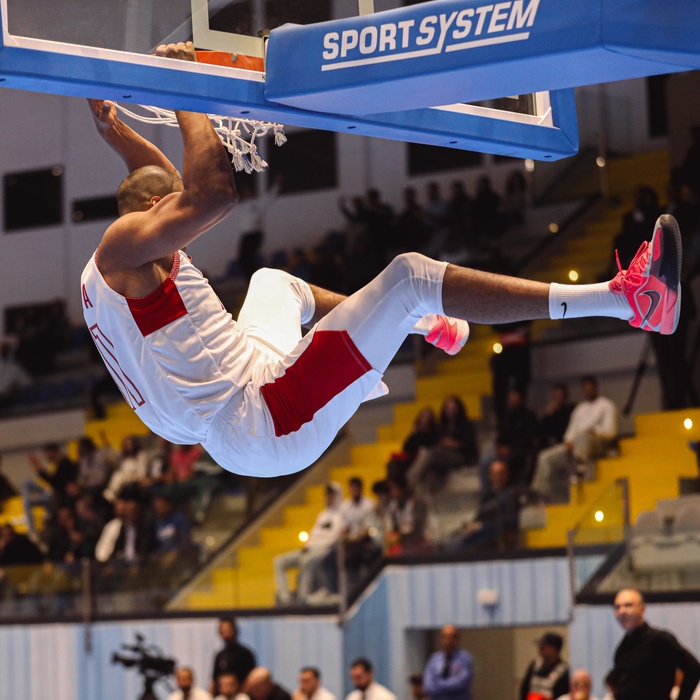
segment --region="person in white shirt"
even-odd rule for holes
[[[187,667],[179,667],[176,672],[176,679],[178,690],[169,695],[168,700],[212,700],[210,693],[203,689],[194,686],[194,674],[191,668]]]
[[[321,678],[320,671],[314,667],[307,666],[301,669],[299,675],[299,688],[294,692],[292,700],[336,700],[335,695],[321,685]]]
[[[570,687],[571,685],[570,693],[560,696],[557,700],[599,700],[596,696],[591,695],[592,683],[590,674],[584,669],[577,669],[571,676]]]
[[[218,694],[214,700],[250,700],[247,694],[240,692],[240,684],[235,674],[231,673],[224,673],[219,676],[217,680]]]
[[[353,541],[366,534],[368,523],[374,512],[375,505],[373,500],[363,495],[363,480],[359,477],[352,477],[348,482],[349,494],[351,495],[340,504],[340,511],[347,529],[346,540]]]
[[[298,602],[305,603],[309,597],[319,586],[318,575],[323,560],[336,544],[343,532],[344,522],[339,508],[342,496],[342,489],[337,482],[330,482],[326,488],[326,508],[320,512],[303,549],[295,549],[277,556],[274,561],[274,570],[277,589],[277,600],[282,605],[288,605],[292,600],[287,581],[287,570],[298,567],[299,572],[297,582],[296,598]]]
[[[552,500],[559,494],[558,484],[563,482],[568,492],[569,477],[589,473],[595,460],[605,455],[617,437],[617,408],[611,400],[599,395],[597,380],[591,376],[585,376],[581,382],[584,400],[576,406],[572,414],[562,443],[543,450],[539,454],[532,486],[533,490]]]
[[[396,700],[396,696],[386,687],[374,681],[374,675],[372,663],[367,658],[358,658],[350,665],[350,677],[355,689],[347,695],[346,700]]]

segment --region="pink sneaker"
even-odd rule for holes
[[[681,301],[680,277],[682,253],[680,232],[675,218],[669,215],[661,215],[657,221],[651,241],[642,244],[627,270],[623,270],[617,257],[619,272],[609,284],[609,289],[616,294],[624,294],[635,316],[629,322],[632,326],[648,331],[654,331],[666,335],[672,334],[676,330],[680,313]]]
[[[441,349],[449,355],[455,355],[460,351],[467,341],[470,329],[467,321],[439,315],[436,322],[425,337],[428,342]]]

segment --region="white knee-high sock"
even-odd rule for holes
[[[614,294],[610,289],[607,282],[593,284],[581,285],[571,285],[551,283],[549,293],[549,313],[551,319],[577,318],[597,316],[613,317],[628,321],[634,316],[629,303],[623,294]]]

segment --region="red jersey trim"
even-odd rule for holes
[[[174,281],[179,271],[180,263],[179,252],[175,252],[173,259],[173,264],[169,275],[157,289],[146,297],[138,298],[126,298],[127,303],[136,324],[144,337],[148,336],[175,321],[188,313],[180,294]]]
[[[346,331],[316,331],[309,345],[284,375],[261,387],[261,392],[271,414],[275,428],[275,436],[280,437],[295,432],[312,420],[315,413],[323,407],[352,383],[371,370],[371,366],[359,351]]]

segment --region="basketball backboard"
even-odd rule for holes
[[[675,43],[671,55],[652,42],[641,49],[630,44],[629,32],[618,16],[624,0],[608,0],[591,9],[587,3],[563,4],[558,0],[509,0],[489,6],[478,0],[263,0],[64,0],[58,4],[41,0],[0,0],[3,34],[0,55],[0,84],[10,87],[184,109],[487,152],[552,160],[575,153],[578,142],[573,93],[570,89],[545,89],[591,82],[609,64],[608,79],[686,69],[696,60],[693,39]],[[193,40],[198,49],[210,49],[253,57],[263,70],[179,62],[150,55],[160,43]],[[661,18],[651,14],[661,37],[684,19],[667,10]],[[597,26],[603,14],[622,27],[615,36],[601,37],[601,31],[585,31]],[[447,45],[449,28],[452,38],[482,31],[494,36]],[[661,0],[643,0],[635,12],[644,19]],[[601,47],[618,35],[633,48]],[[341,71],[332,53],[344,52]],[[696,14],[693,0],[677,0]],[[581,65],[565,62],[568,50]]]

